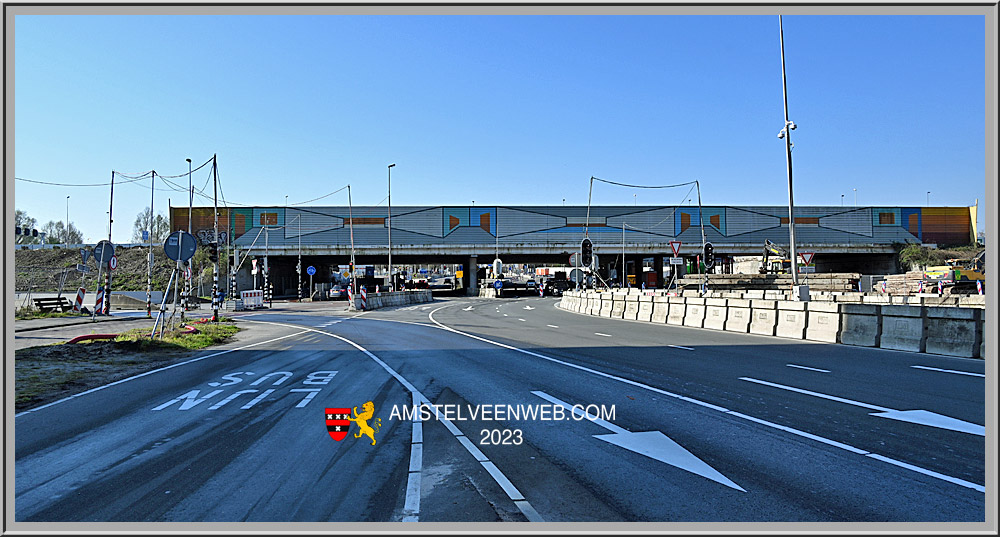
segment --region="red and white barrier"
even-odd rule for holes
[[[104,287],[99,287],[97,291],[96,299],[95,304],[95,309],[94,311],[98,314],[104,314]]]
[[[367,307],[367,293],[366,289],[363,285],[361,288],[361,309],[366,311]]]
[[[251,307],[258,308],[262,308],[263,306],[264,290],[249,290],[247,291],[241,291],[241,298],[245,308]]]
[[[86,290],[84,287],[79,288],[73,308],[73,311],[79,313],[83,307],[83,303],[86,292]]]

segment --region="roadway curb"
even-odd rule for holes
[[[14,333],[59,328],[81,325],[89,325],[101,322],[108,322],[134,320],[147,319],[143,317],[117,317],[115,318],[111,318],[99,319],[95,321],[91,319],[49,325],[47,326],[27,327],[19,328],[15,326]]]

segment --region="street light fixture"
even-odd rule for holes
[[[930,191],[927,191],[927,197],[926,206],[930,207],[929,206],[929,197]]]
[[[778,135],[778,139],[785,139],[788,186],[790,255],[791,259],[790,267],[791,271],[793,288],[800,299],[795,233],[795,228],[793,182],[791,131],[796,129],[796,124],[789,119],[788,111],[787,84],[785,64],[782,18],[779,14],[779,35],[781,51],[784,115],[785,125]]]
[[[841,205],[843,208],[844,200],[844,194],[841,194]]]
[[[388,265],[389,287],[391,293],[394,289],[394,285],[395,281],[393,277],[392,265],[391,236],[391,168],[397,164],[393,163],[393,164],[388,165],[388,218],[387,222],[388,232]]]
[[[854,194],[854,206],[857,207],[857,188],[853,188]]]

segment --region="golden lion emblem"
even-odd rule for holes
[[[371,445],[375,446],[376,442],[374,435],[379,432],[381,425],[381,419],[377,417],[374,423],[374,428],[366,423],[373,417],[374,411],[374,405],[372,401],[368,401],[363,404],[363,412],[358,414],[356,405],[353,409],[355,417],[348,417],[348,421],[353,421],[357,423],[360,429],[358,433],[354,434],[354,438],[359,438],[363,435],[367,435],[372,441]]]

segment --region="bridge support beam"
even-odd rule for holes
[[[475,254],[470,255],[467,269],[465,273],[468,279],[467,296],[478,296],[479,292],[477,279],[478,265],[478,256]]]

